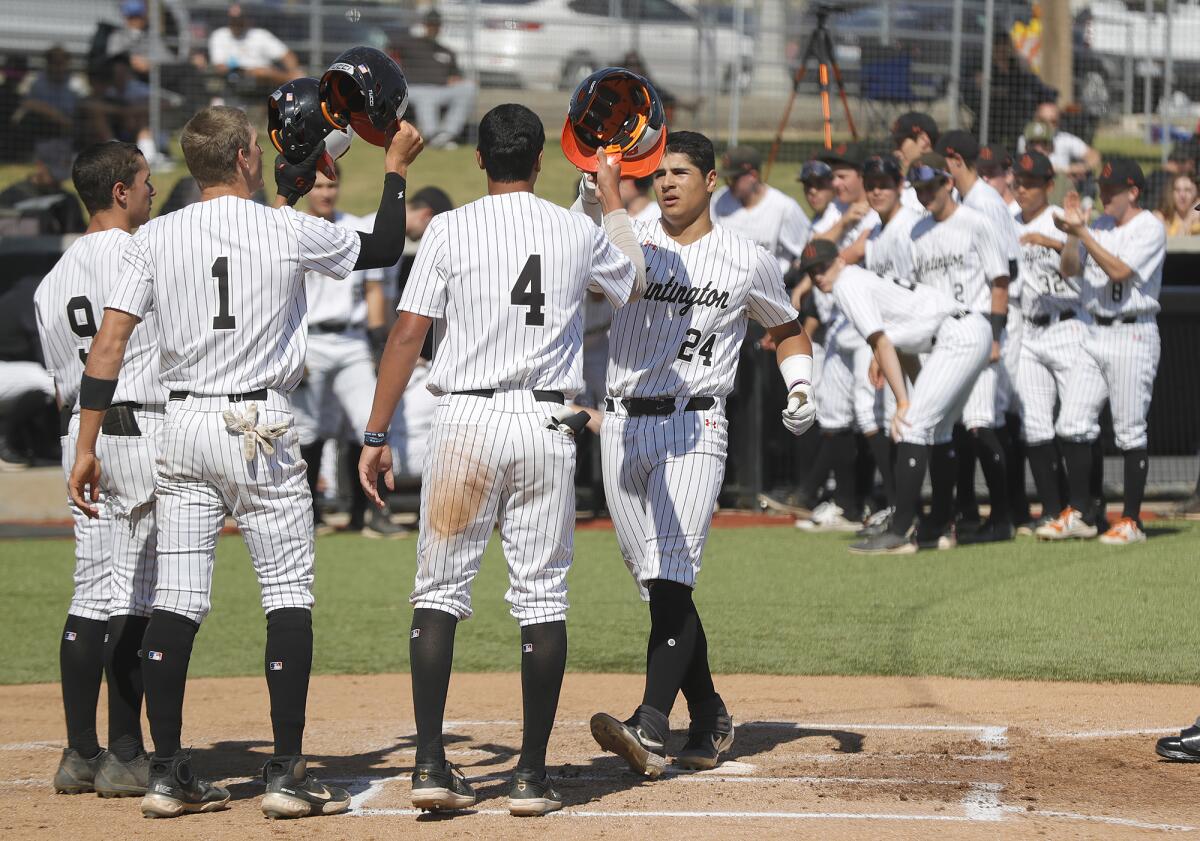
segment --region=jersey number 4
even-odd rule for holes
[[[544,326],[545,322],[544,308],[546,297],[542,290],[541,259],[540,254],[532,254],[528,258],[511,290],[510,301],[512,305],[529,308],[525,316],[525,324],[532,326]]]
[[[706,340],[701,345],[702,332],[692,329],[687,329],[685,339],[678,352],[677,359],[687,362],[692,362],[697,354],[702,358],[702,365],[712,367],[712,356],[716,338],[716,333],[710,334]]]
[[[212,326],[214,330],[228,330],[236,328],[236,317],[230,314],[229,273],[227,256],[221,256],[214,261],[211,272],[217,281],[218,291],[218,312],[213,319]]]

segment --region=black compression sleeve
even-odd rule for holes
[[[395,264],[403,254],[406,215],[404,197],[406,179],[398,174],[389,172],[385,175],[384,187],[372,233],[359,233],[361,243],[360,252],[353,269],[360,270],[389,267]]]

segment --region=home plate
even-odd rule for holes
[[[735,761],[726,761],[715,768],[697,772],[699,775],[716,775],[720,776],[751,775],[756,771],[757,765]]]

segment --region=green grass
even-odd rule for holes
[[[1094,543],[1039,545],[1030,540],[901,558],[865,558],[848,555],[844,536],[800,536],[788,528],[725,529],[712,532],[697,597],[717,672],[792,674],[869,674],[1195,683],[1199,680],[1196,653],[1200,619],[1192,598],[1200,524],[1163,525],[1146,545],[1114,550]],[[405,672],[416,541],[380,542],[333,535],[318,542],[315,670],[327,673]],[[56,681],[58,638],[71,587],[72,543],[60,540],[0,542],[7,584],[0,595],[0,632],[6,642],[0,665],[0,683]],[[576,561],[571,574],[570,669],[582,671],[639,671],[643,664],[647,616],[607,530],[578,533]],[[240,538],[226,537],[219,544],[212,613],[198,636],[192,672],[198,676],[260,674],[264,622],[248,557]],[[519,668],[519,632],[502,598],[508,580],[497,540],[493,540],[475,586],[477,615],[461,626],[455,664],[459,670],[514,670]]]

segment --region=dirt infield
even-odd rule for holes
[[[188,687],[186,739],[194,745],[199,769],[225,780],[236,798],[227,812],[160,822],[142,820],[135,800],[104,801],[92,796],[54,796],[48,783],[62,745],[62,717],[57,685],[1,687],[0,702],[5,710],[0,757],[0,836],[7,838],[280,838],[516,838],[626,838],[649,831],[662,838],[702,832],[704,838],[1122,838],[1200,829],[1200,767],[1159,763],[1153,752],[1153,737],[1188,722],[1200,708],[1200,693],[1191,687],[970,681],[935,678],[808,678],[725,676],[717,681],[740,726],[731,759],[713,772],[673,775],[654,783],[642,782],[613,757],[598,754],[585,722],[596,709],[626,714],[640,697],[640,677],[568,674],[550,758],[568,807],[546,819],[520,820],[507,816],[504,777],[511,770],[520,740],[519,676],[505,673],[456,676],[448,710],[448,751],[475,782],[481,798],[476,814],[420,819],[409,809],[407,776],[414,750],[408,675],[314,678],[306,746],[324,778],[347,786],[356,795],[351,815],[283,824],[267,822],[258,809],[255,777],[268,752],[265,685],[261,679],[198,680]],[[672,724],[686,728],[682,706]]]

